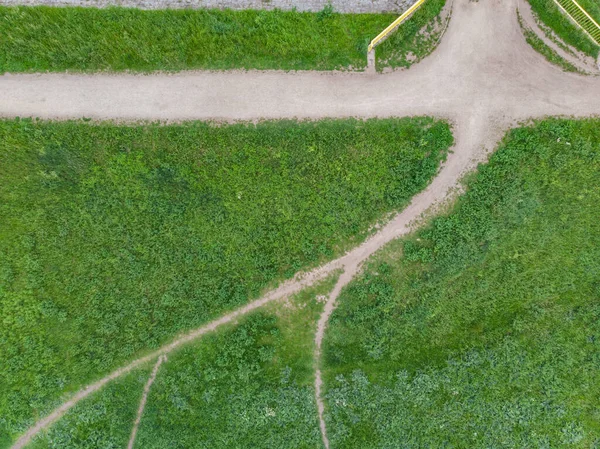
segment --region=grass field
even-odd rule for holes
[[[594,448],[600,443],[600,200],[600,120],[546,120],[533,126],[513,130],[487,164],[468,180],[468,190],[448,215],[433,219],[429,226],[407,239],[392,244],[369,263],[365,273],[342,293],[339,309],[334,313],[325,340],[327,415],[330,441],[335,448],[364,448],[401,447],[462,448]]]
[[[432,179],[453,140],[447,124],[427,118],[356,121],[338,120],[299,123],[287,121],[217,126],[205,123],[131,126],[22,120],[0,121],[0,307],[3,321],[0,330],[0,440],[3,446],[55,406],[62,395],[173,338],[176,334],[199,325],[257,297],[268,286],[337,255],[366,238],[369,227],[391,211],[401,208]]]
[[[326,295],[333,288],[335,277],[325,282],[302,293],[288,302],[272,306],[243,320],[239,325],[213,335],[174,354],[158,376],[149,399],[137,440],[139,448],[160,449],[167,447],[190,448],[305,449],[322,447],[314,393],[313,356],[315,326],[324,304],[315,299],[320,295]]]
[[[600,48],[579,28],[571,22],[569,18],[560,10],[553,0],[528,0],[535,12],[543,22],[547,25],[565,42],[586,54],[597,59]],[[598,22],[600,22],[600,5],[597,0],[578,0],[578,3]]]
[[[369,41],[397,17],[391,14],[338,14],[327,8],[319,13],[286,12],[282,11],[182,10],[147,11],[123,8],[94,9],[90,8],[0,7],[0,72],[89,71],[175,71],[187,69],[268,69],[303,70],[364,69],[366,65],[366,51]],[[380,50],[380,59],[390,66],[409,66],[406,56],[410,50],[424,56],[433,43],[418,37],[419,30],[432,21],[440,12],[445,0],[429,0]]]

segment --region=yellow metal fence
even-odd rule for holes
[[[600,26],[587,12],[576,0],[554,0],[555,2],[571,19],[575,23],[598,45],[600,45]]]
[[[388,37],[389,34],[391,33],[400,25],[414,13],[426,0],[417,0],[411,7],[393,22],[386,28],[377,36],[372,40],[368,48],[369,53],[375,47]]]

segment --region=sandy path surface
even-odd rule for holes
[[[230,121],[284,118],[369,117],[432,115],[449,119],[454,125],[455,147],[437,176],[426,190],[414,197],[410,205],[368,240],[342,257],[306,274],[300,274],[257,300],[177,339],[157,351],[136,360],[83,389],[31,428],[13,445],[13,449],[23,448],[33,437],[53,423],[78,402],[135,367],[155,359],[270,302],[296,293],[340,267],[343,272],[328,300],[318,324],[315,360],[317,401],[324,444],[328,447],[321,390],[320,369],[321,345],[329,317],[335,308],[337,296],[359,271],[362,263],[386,243],[410,232],[412,224],[429,211],[448,200],[464,174],[486,158],[507,129],[519,121],[551,115],[580,116],[600,115],[600,79],[565,73],[548,63],[525,42],[515,14],[519,0],[489,0],[483,1],[455,0],[452,18],[444,38],[433,54],[410,70],[381,75],[305,72],[192,72],[168,75],[79,75],[57,74],[0,76],[0,117],[31,116],[52,119],[87,118],[131,121],[144,120],[164,120],[213,119]]]

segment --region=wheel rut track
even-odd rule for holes
[[[433,54],[409,70],[374,76],[362,74],[303,72],[185,72],[177,74],[135,75],[97,74],[93,75],[50,74],[0,75],[0,117],[29,116],[51,119],[87,118],[133,122],[148,120],[178,121],[191,119],[233,121],[286,118],[317,119],[328,117],[378,117],[430,115],[451,120],[456,143],[436,177],[424,191],[414,197],[408,206],[368,240],[343,256],[308,273],[302,273],[256,300],[176,339],[158,350],[131,362],[81,390],[48,415],[37,422],[14,443],[12,449],[22,448],[81,400],[140,365],[151,362],[260,307],[298,292],[339,269],[343,272],[329,297],[319,321],[315,338],[315,376],[320,423],[325,447],[329,447],[320,380],[321,346],[329,317],[335,308],[338,295],[360,270],[363,262],[387,243],[410,232],[424,214],[433,212],[456,192],[463,175],[485,160],[507,129],[521,121],[549,116],[597,116],[600,112],[600,79],[573,74],[567,74],[548,63],[525,42],[515,14],[519,0],[487,0],[483,2],[454,0],[452,17],[444,37]]]

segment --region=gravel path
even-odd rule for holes
[[[365,260],[389,241],[408,233],[422,216],[449,200],[465,173],[486,159],[506,130],[520,121],[550,115],[587,116],[600,114],[600,79],[565,73],[549,64],[524,41],[516,16],[517,0],[489,0],[483,1],[455,0],[452,18],[445,36],[433,55],[408,70],[379,75],[303,72],[197,72],[168,75],[75,75],[57,74],[0,76],[0,117],[31,116],[51,119],[88,118],[130,121],[157,120],[215,119],[228,121],[278,118],[369,117],[432,115],[449,119],[454,125],[455,146],[439,173],[427,189],[413,198],[411,204],[371,238],[342,257],[304,275],[299,275],[257,300],[177,339],[154,353],[134,361],[77,393],[67,402],[32,427],[14,444],[13,449],[23,448],[35,435],[58,419],[72,406],[107,383],[139,365],[153,360],[267,303],[296,293],[337,269],[344,270],[319,321],[316,337],[316,389],[324,442],[328,448],[320,380],[320,348],[329,317],[335,308],[337,296],[356,274]]]

